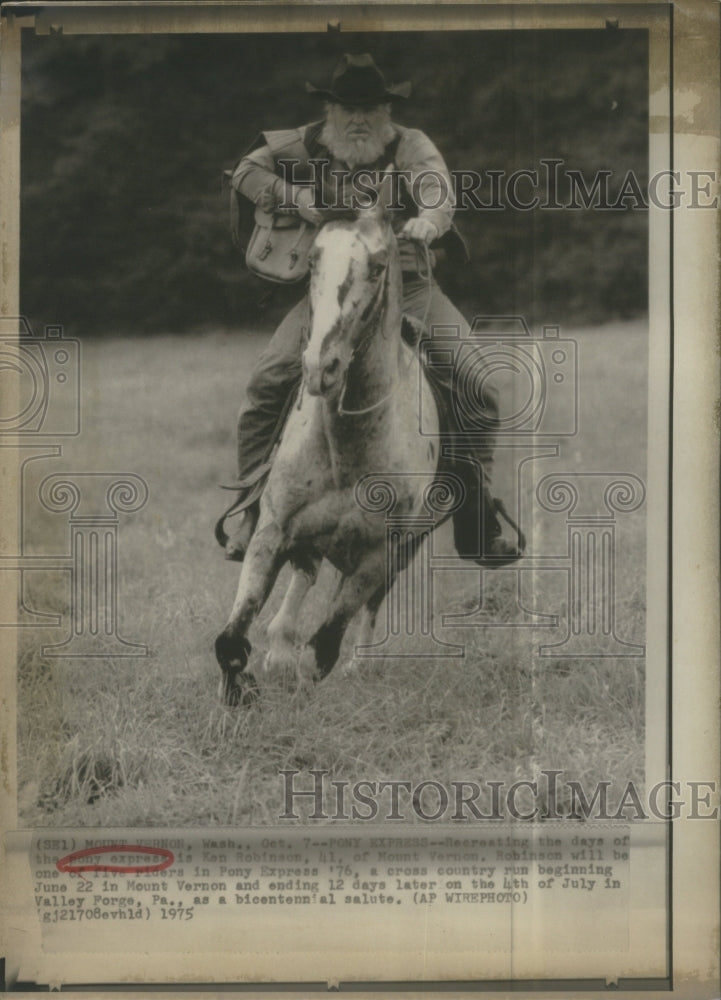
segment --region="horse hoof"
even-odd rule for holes
[[[268,674],[283,675],[294,674],[298,658],[298,652],[295,646],[291,643],[285,644],[276,643],[271,645],[264,659],[263,666],[263,671]]]
[[[230,708],[250,708],[259,698],[260,693],[257,681],[252,673],[239,672],[235,674],[225,674],[221,682],[221,700]]]
[[[243,635],[233,636],[226,630],[217,637],[215,643],[215,653],[218,664],[224,672],[234,670],[240,672],[246,668],[252,647],[247,638]]]
[[[322,679],[318,667],[315,649],[310,644],[306,644],[301,650],[296,662],[296,676],[297,686],[299,690],[309,690],[313,688],[318,681]]]
[[[318,680],[322,680],[330,673],[337,661],[344,632],[344,625],[339,621],[329,621],[320,626],[316,632],[307,643],[306,652],[311,651],[314,670]]]
[[[223,702],[230,706],[245,705],[251,703],[257,696],[257,683],[252,674],[244,674],[252,648],[250,643],[245,636],[234,637],[225,631],[218,636],[215,643],[216,658],[223,674],[220,684],[220,696]]]
[[[339,672],[344,677],[352,677],[357,675],[368,663],[368,659],[354,656],[342,662]]]

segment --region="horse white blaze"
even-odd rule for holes
[[[309,340],[303,355],[307,389],[312,396],[325,394],[341,381],[342,374],[350,362],[353,352],[352,336],[364,308],[373,297],[373,285],[369,290],[367,278],[369,260],[374,248],[360,237],[357,229],[338,227],[331,225],[321,231],[315,244],[315,266],[311,279],[310,293],[312,316]]]

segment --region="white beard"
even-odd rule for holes
[[[332,105],[327,110],[327,116],[320,138],[321,142],[328,148],[332,155],[352,168],[373,163],[381,156],[384,150],[395,134],[388,114],[385,110],[379,115],[380,121],[373,124],[370,134],[366,138],[351,139],[343,133],[334,119]]]

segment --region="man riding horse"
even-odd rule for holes
[[[347,208],[370,175],[403,177],[402,196],[394,205],[393,228],[398,239],[403,282],[404,334],[411,338],[428,338],[435,327],[456,330],[462,343],[469,335],[468,323],[436,283],[433,273],[435,247],[462,241],[452,225],[454,211],[450,176],[442,155],[423,132],[398,125],[391,118],[392,104],[409,96],[410,84],[389,86],[370,55],[344,55],[335,69],[329,90],[306,84],[307,91],[324,105],[323,119],[294,130],[263,133],[238,163],[231,180],[233,189],[269,214],[291,211],[315,228]],[[282,321],[261,356],[251,376],[238,424],[239,501],[220,519],[216,533],[229,559],[242,560],[257,522],[264,472],[302,378],[303,337],[310,323],[307,293]],[[503,537],[497,513],[504,508],[489,492],[499,408],[496,390],[484,382],[482,400],[474,400],[483,434],[465,435],[453,419],[454,379],[425,368],[444,412],[452,444],[443,446],[465,488],[465,500],[454,516],[454,540],[459,554],[487,567],[501,566],[520,558],[525,543],[519,530],[514,542]],[[241,522],[229,540],[222,527],[226,517],[240,512]]]

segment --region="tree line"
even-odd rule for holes
[[[647,215],[630,196],[604,212],[577,197],[605,172],[614,198],[628,174],[643,188],[648,179],[648,52],[644,31],[608,29],[570,31],[394,32],[359,35],[282,35],[37,36],[23,31],[21,303],[33,324],[56,323],[89,337],[112,333],[184,332],[214,325],[240,327],[271,321],[298,291],[264,285],[244,271],[242,256],[232,247],[221,177],[261,130],[292,127],[316,119],[319,110],[304,89],[305,79],[326,87],[337,56],[344,51],[371,51],[391,82],[411,79],[413,94],[396,119],[427,132],[474,195],[456,218],[472,257],[467,267],[441,267],[440,280],[468,315],[520,314],[531,323],[589,324],[642,315],[647,307]]]

